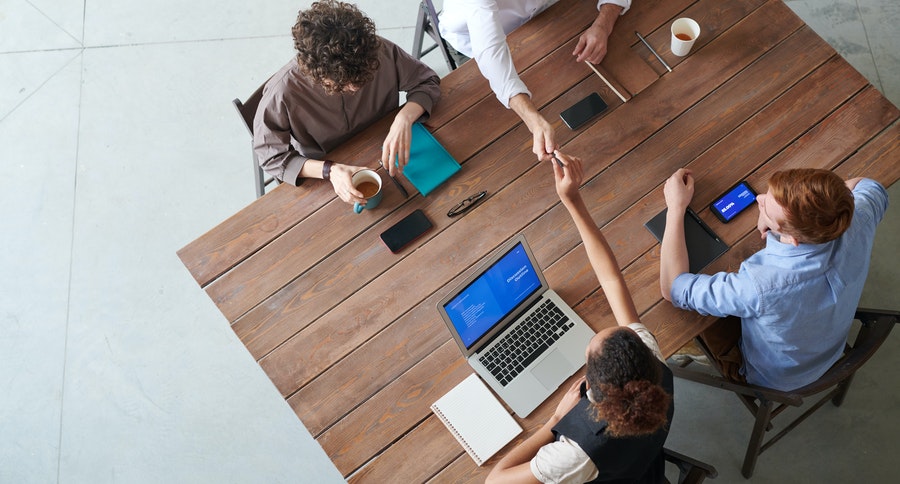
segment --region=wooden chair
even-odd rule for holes
[[[437,48],[439,48],[450,71],[454,70],[458,67],[456,61],[451,53],[448,45],[440,35],[438,27],[438,14],[433,4],[432,0],[422,0],[420,4],[414,36],[414,40],[412,52],[417,60]],[[429,47],[423,49],[423,43],[425,34],[429,35],[435,43]]]
[[[257,199],[265,194],[266,187],[274,182],[277,186],[280,182],[274,178],[266,176],[259,163],[252,144],[253,130],[253,122],[262,94],[265,83],[257,89],[242,103],[239,99],[235,98],[232,102],[241,118],[251,137],[251,149],[253,165],[254,181]]]
[[[676,484],[698,484],[704,481],[707,477],[711,479],[715,478],[718,474],[715,467],[684,455],[666,448],[663,448],[664,459],[673,464],[679,469],[679,476]]]
[[[829,400],[837,407],[842,404],[855,373],[876,351],[886,339],[894,326],[900,319],[900,312],[895,311],[858,308],[854,318],[860,321],[860,328],[852,344],[848,342],[843,356],[817,381],[792,391],[780,391],[754,385],[738,383],[721,377],[684,368],[689,362],[682,366],[670,365],[674,376],[734,392],[755,417],[755,422],[743,463],[742,475],[749,479],[752,475],[759,455],[822,406]],[[785,428],[764,443],[766,432],[772,429],[772,419],[789,407],[800,407],[805,399],[819,394],[829,389],[831,390],[801,415],[788,424]],[[713,367],[720,371],[705,345],[697,337],[696,342],[707,354]]]

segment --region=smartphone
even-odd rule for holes
[[[383,232],[380,236],[382,240],[385,244],[393,253],[397,253],[407,245],[415,240],[432,228],[433,226],[420,208],[413,212]]]
[[[753,205],[756,199],[756,193],[746,181],[741,181],[715,200],[710,206],[710,210],[718,219],[724,223],[728,223],[736,216],[747,208]]]
[[[570,129],[575,130],[584,124],[592,118],[606,109],[607,105],[599,95],[598,93],[594,92],[572,106],[563,111],[560,116],[564,122]]]

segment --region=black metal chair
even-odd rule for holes
[[[702,482],[707,478],[714,479],[718,474],[715,467],[684,455],[666,448],[663,448],[664,459],[677,467],[679,471],[679,476],[676,484],[698,484]]]
[[[458,66],[456,61],[450,50],[449,46],[441,36],[438,27],[438,14],[431,0],[421,0],[417,19],[412,52],[416,59],[418,59],[434,50],[435,48],[439,48],[450,71],[455,70]],[[426,34],[430,36],[435,43],[427,48],[423,48],[424,37]]]
[[[813,383],[791,391],[781,391],[734,381],[706,373],[686,369],[690,362],[680,366],[669,364],[675,376],[700,383],[734,392],[745,406],[756,416],[742,468],[742,476],[749,479],[752,475],[759,455],[831,399],[835,407],[842,404],[856,371],[866,363],[886,339],[894,326],[900,319],[900,312],[895,311],[858,308],[854,318],[862,323],[852,344],[848,341],[844,354],[823,376]],[[765,442],[766,432],[772,429],[772,419],[790,407],[800,407],[805,399],[819,394],[830,389],[827,393],[801,415],[792,421],[782,430]],[[722,373],[706,347],[698,337],[697,344],[706,352],[712,366]]]
[[[266,192],[266,187],[274,182],[275,186],[281,182],[272,177],[266,176],[259,163],[252,144],[253,130],[253,122],[262,94],[265,83],[257,89],[243,102],[236,98],[232,102],[241,118],[251,137],[251,149],[253,165],[254,178],[254,182],[257,198],[262,197]]]

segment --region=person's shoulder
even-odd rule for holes
[[[852,191],[854,195],[861,194],[869,194],[878,198],[882,198],[886,200],[888,198],[886,188],[875,180],[867,178],[862,178],[856,185]]]
[[[628,324],[628,328],[632,329],[639,337],[642,341],[654,354],[660,361],[666,361],[663,357],[657,340],[651,331],[646,326],[639,322]]]

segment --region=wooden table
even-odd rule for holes
[[[311,181],[298,188],[282,185],[180,250],[179,256],[340,471],[353,482],[482,481],[494,461],[479,469],[430,411],[429,405],[471,373],[434,307],[438,300],[487,254],[517,233],[524,232],[553,287],[596,330],[615,324],[570,219],[555,195],[550,165],[534,161],[530,135],[512,112],[501,107],[471,61],[442,80],[443,96],[427,126],[464,168],[427,198],[415,193],[407,200],[389,182],[380,208],[355,215],[324,182]],[[662,302],[658,287],[659,245],[642,224],[665,207],[661,185],[678,167],[689,166],[698,180],[692,206],[732,249],[704,272],[736,268],[741,260],[760,247],[754,210],[724,226],[705,209],[715,196],[743,177],[761,191],[772,172],[793,167],[825,167],[847,177],[864,175],[890,186],[900,175],[899,111],[779,0],[641,0],[618,22],[601,69],[631,99],[624,104],[583,64],[575,63],[571,54],[577,39],[596,14],[594,0],[563,0],[508,37],[516,63],[546,118],[553,122],[564,152],[584,158],[587,178],[581,192],[618,258],[644,323],[656,334],[667,356],[713,321]],[[390,254],[377,235],[417,208],[424,209],[436,228],[399,255]],[[374,166],[391,119],[386,119],[352,139],[329,157]],[[574,133],[563,125],[557,114],[594,90],[611,106],[605,114]],[[703,32],[687,58],[670,55],[668,25],[679,16],[693,17]],[[554,396],[523,421],[522,440],[548,418],[559,399]],[[460,200],[485,189],[489,198],[463,216],[450,219],[444,214]],[[633,33],[638,29],[675,70],[669,74]]]

